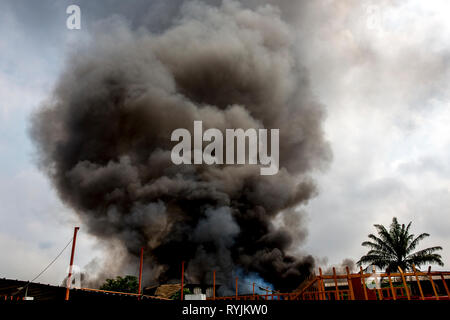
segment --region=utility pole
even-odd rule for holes
[[[138,289],[139,299],[141,299],[141,291],[142,277],[143,263],[143,259],[144,247],[141,247],[140,254],[140,261],[139,278],[139,285]]]
[[[80,228],[79,227],[75,227],[74,230],[74,234],[72,244],[72,248],[70,261],[69,272],[66,287],[66,291],[65,300],[68,301],[69,299],[69,294],[71,283],[73,265],[75,249],[77,233]]]
[[[216,297],[215,294],[215,290],[216,284],[215,286],[216,274],[216,270],[214,270],[213,273],[213,299],[214,301]]]
[[[181,300],[183,300],[184,296],[183,292],[184,290],[184,266],[185,262],[183,260],[182,263],[182,269],[181,284]]]

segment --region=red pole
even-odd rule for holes
[[[215,300],[215,278],[216,272],[214,269],[213,274],[213,300]]]
[[[184,290],[184,263],[186,262],[182,261],[182,269],[181,284],[181,300],[183,300],[184,296],[183,292]]]
[[[69,272],[66,287],[66,292],[65,299],[66,301],[69,300],[69,289],[70,291],[72,272],[73,264],[75,249],[77,233],[79,229],[79,227],[75,227],[74,230],[74,234],[72,244],[72,248],[70,261]]]
[[[141,293],[142,276],[143,264],[143,257],[144,247],[141,247],[140,254],[140,262],[139,277],[138,294],[140,295]],[[139,297],[140,300],[140,296]]]
[[[237,301],[238,293],[238,277],[236,277],[236,299]]]

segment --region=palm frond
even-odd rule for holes
[[[366,255],[362,256],[357,263],[360,267],[364,264],[371,265],[373,265],[381,269],[387,267],[387,270],[396,271],[399,266],[404,270],[411,269],[413,264],[418,266],[429,263],[435,263],[442,266],[443,264],[441,254],[435,253],[443,248],[438,246],[428,248],[412,253],[412,251],[416,248],[420,241],[429,236],[429,233],[420,233],[417,237],[409,231],[413,222],[410,221],[407,225],[399,223],[396,217],[393,218],[388,230],[383,225],[375,224],[374,225],[378,235],[368,234],[369,241],[362,242],[362,246],[367,247],[369,250]]]
[[[417,245],[421,240],[426,239],[424,238],[431,236],[427,233],[422,233],[409,243],[409,244],[406,250],[407,252],[408,253],[415,249]]]

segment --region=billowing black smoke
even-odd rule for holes
[[[216,269],[219,283],[232,282],[231,274],[257,274],[279,290],[289,290],[296,287],[309,273],[314,261],[310,256],[298,258],[285,253],[295,244],[296,223],[275,226],[274,219],[281,213],[295,215],[293,208],[309,200],[316,192],[308,173],[329,161],[329,150],[322,133],[323,107],[315,101],[308,86],[307,78],[293,50],[293,33],[289,26],[280,19],[278,10],[270,5],[251,10],[231,1],[215,7],[198,2],[185,4],[180,15],[167,30],[156,35],[142,30],[134,31],[119,23],[107,32],[97,32],[90,44],[78,49],[60,78],[52,95],[33,118],[31,133],[39,151],[40,164],[51,179],[63,201],[75,209],[90,233],[105,241],[117,241],[127,249],[122,264],[135,259],[141,246],[146,247],[145,260],[152,278],[164,281],[180,277],[180,261],[186,261],[188,280],[194,282],[211,282],[211,271]],[[280,128],[280,171],[275,176],[261,176],[258,165],[173,165],[169,154],[174,144],[169,138],[175,128],[193,129],[193,120],[202,120],[204,129],[211,128]],[[290,215],[285,221],[293,221]]]

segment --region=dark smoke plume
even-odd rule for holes
[[[217,269],[219,282],[228,283],[235,272],[256,274],[279,290],[292,290],[308,275],[314,262],[311,256],[295,257],[287,253],[294,243],[291,234],[297,228],[288,226],[277,227],[273,220],[283,211],[294,214],[292,208],[308,201],[317,191],[308,173],[323,166],[330,158],[329,148],[323,137],[321,125],[324,115],[323,107],[312,97],[306,74],[294,52],[293,30],[281,20],[279,10],[269,5],[250,10],[230,0],[213,7],[200,2],[186,3],[169,29],[156,35],[145,31],[131,31],[124,23],[115,23],[113,30],[96,32],[91,43],[80,48],[68,60],[69,64],[61,76],[51,97],[33,117],[31,133],[39,151],[40,164],[50,178],[62,200],[78,213],[89,232],[110,245],[112,256],[117,243],[126,249],[114,263],[124,265],[136,260],[140,246],[145,246],[147,276],[162,282],[179,278],[181,260],[186,261],[188,281],[210,283],[212,270]],[[280,128],[280,172],[273,176],[261,176],[257,165],[173,165],[169,154],[174,144],[169,138],[176,127],[192,130],[194,120],[202,120],[204,128],[269,128]]]
[[[346,270],[347,266],[349,268],[349,272],[352,273],[356,271],[356,264],[353,259],[348,258],[344,258],[341,263],[337,265],[328,267],[324,270],[323,274],[329,275],[333,274],[333,267],[334,267],[337,274],[346,274]]]

